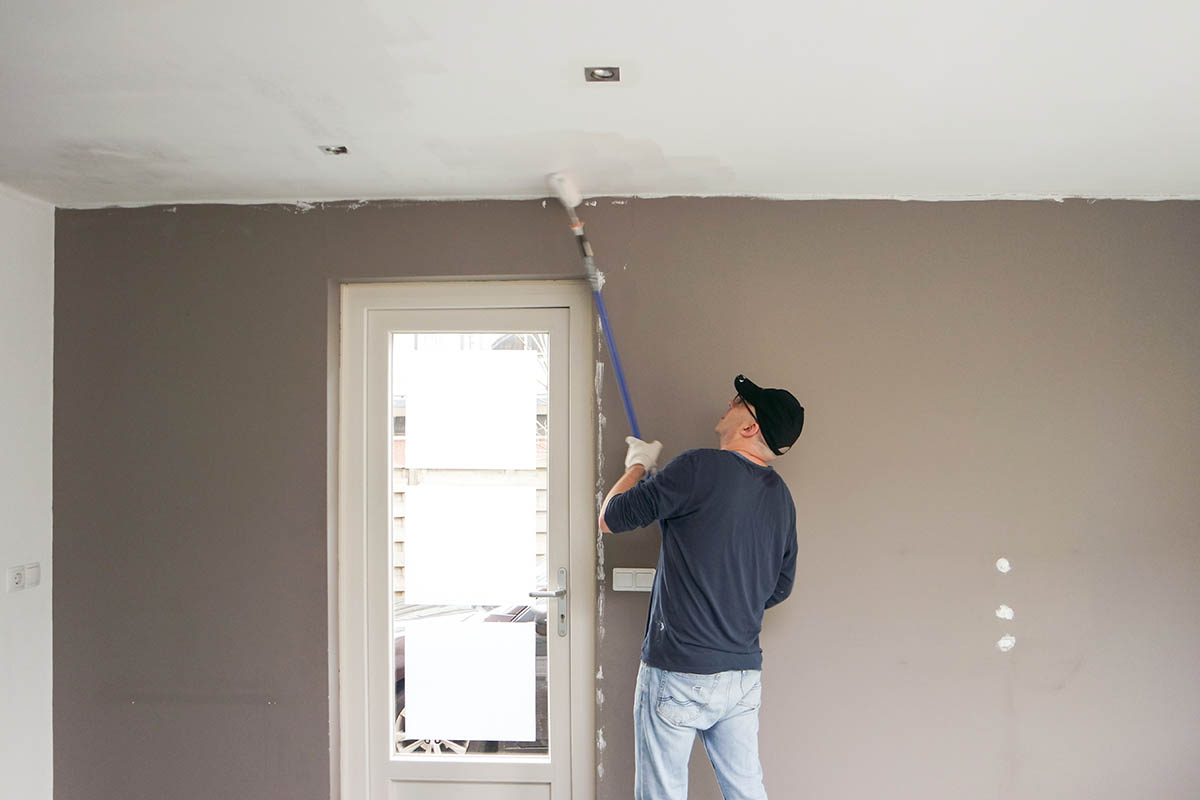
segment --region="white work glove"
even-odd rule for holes
[[[635,464],[641,464],[648,473],[656,468],[657,459],[661,452],[663,444],[659,441],[647,442],[632,436],[627,436],[625,440],[628,446],[628,450],[625,460],[626,471]]]

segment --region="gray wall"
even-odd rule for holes
[[[762,749],[768,790],[777,798],[1194,798],[1200,791],[1200,617],[1200,427],[1200,203],[1018,203],[776,202],[734,199],[667,199],[601,203],[582,209],[608,279],[606,296],[644,434],[664,440],[667,456],[708,443],[736,373],[792,389],[806,405],[809,423],[796,449],[776,463],[797,499],[801,555],[794,597],[766,615]],[[559,208],[531,201],[292,208],[207,206],[58,212],[56,242],[54,610],[56,794],[58,798],[320,798],[328,796],[327,634],[327,341],[330,288],[339,280],[424,276],[567,276],[578,263]],[[605,592],[600,620],[599,800],[629,798],[632,784],[631,697],[647,595]],[[650,530],[606,539],[605,567],[654,565],[658,535]],[[604,480],[616,479],[626,431],[612,380],[605,382]],[[708,764],[695,758],[692,798],[719,798]],[[1006,631],[1018,638],[1009,654],[994,647]],[[1011,624],[994,617],[1001,602],[1016,610]],[[992,565],[1003,555],[1015,569],[1003,576]]]

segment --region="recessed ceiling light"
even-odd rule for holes
[[[620,68],[613,66],[607,66],[605,67],[585,67],[585,78],[587,82],[620,82]]]
[[[348,148],[344,146],[323,145],[318,147],[322,152],[328,155],[339,155],[348,154]]]

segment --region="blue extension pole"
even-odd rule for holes
[[[548,176],[548,184],[555,193],[569,216],[572,231],[578,243],[585,270],[592,288],[594,303],[608,347],[627,418],[633,435],[640,439],[641,435],[622,368],[618,350],[611,329],[601,291],[603,281],[596,268],[591,246],[584,231],[584,226],[574,210],[582,201],[582,197],[570,179],[562,173],[553,173]]]
[[[623,372],[619,355],[610,327],[603,298],[599,289],[594,287],[593,294],[596,308],[611,357],[612,364],[627,417],[634,437],[641,438],[640,432]],[[596,281],[592,280],[594,286]]]

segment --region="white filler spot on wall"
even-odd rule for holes
[[[1014,636],[1010,635],[1005,635],[996,644],[997,648],[1002,652],[1009,652],[1015,645],[1016,640]]]
[[[602,410],[602,396],[604,364],[598,358],[595,363],[594,384],[597,426],[596,433],[596,449],[597,459],[595,500],[597,517],[602,506],[605,495],[604,480],[604,463],[603,450],[606,419]],[[596,536],[596,580],[602,584],[605,577],[605,550],[602,532],[597,525]],[[597,355],[599,355],[603,336],[601,324],[597,316]],[[599,624],[602,631],[603,617],[602,612],[599,616]],[[598,596],[603,597],[602,590]]]
[[[1003,604],[995,611],[996,616],[1001,619],[1008,620],[1012,620],[1014,617],[1013,609]]]
[[[1002,573],[1010,573],[1011,567],[1009,560],[1002,557],[997,560],[996,565],[997,570]]]

